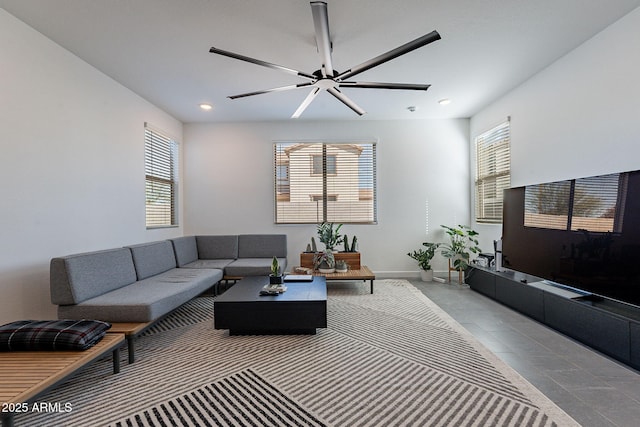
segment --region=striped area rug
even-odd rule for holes
[[[160,322],[137,341],[137,362],[128,366],[124,353],[121,374],[111,375],[109,359],[96,363],[40,399],[71,410],[22,414],[16,415],[16,425],[71,426],[420,426],[567,426],[578,425],[570,417],[480,344],[464,329],[408,282],[403,280],[377,280],[373,296],[365,283],[331,283],[328,287],[328,328],[319,330],[315,336],[229,336],[227,332],[213,329],[213,296],[196,298]]]

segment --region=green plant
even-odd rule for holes
[[[441,244],[438,243],[425,242],[421,244],[426,248],[421,248],[408,253],[407,255],[417,261],[420,269],[425,270],[432,270],[430,263],[434,256],[436,251]]]
[[[276,256],[273,256],[271,266],[271,275],[274,276],[279,276],[280,274],[280,269],[278,260]]]
[[[320,242],[324,243],[327,250],[332,251],[341,238],[339,231],[343,224],[338,224],[334,230],[334,223],[323,222],[317,226],[317,231],[319,238]]]
[[[333,253],[330,251],[326,251],[324,252],[318,252],[314,254],[313,262],[314,268],[316,270],[321,267],[321,264],[325,264],[327,268],[335,268],[335,259]]]
[[[351,245],[349,245],[349,240],[347,235],[343,235],[344,252],[356,252],[357,250],[357,236],[354,236]]]
[[[449,237],[449,242],[441,245],[442,249],[441,253],[446,258],[452,259],[454,268],[459,271],[466,269],[469,265],[470,253],[479,254],[481,251],[477,237],[479,233],[467,226],[463,225],[459,225],[456,227],[450,227],[445,225],[441,225],[445,232]]]
[[[336,260],[335,266],[336,270],[346,270],[348,269],[348,265],[345,260]]]

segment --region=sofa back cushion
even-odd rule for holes
[[[129,249],[123,248],[112,249],[71,255],[53,258],[50,263],[50,282],[51,300],[53,304],[62,305],[76,304],[130,284],[136,281],[136,272],[131,253]]]
[[[271,258],[274,256],[283,258],[287,258],[287,242],[286,235],[282,234],[250,234],[246,235],[238,235],[238,258]]]
[[[198,251],[195,236],[187,236],[183,237],[175,238],[170,240],[172,243],[177,264],[178,267],[181,267],[187,264],[194,262],[198,260]]]
[[[128,247],[131,251],[138,280],[142,280],[149,277],[162,273],[171,269],[176,268],[176,260],[171,241],[162,241],[140,244]]]
[[[203,235],[201,236],[196,236],[196,240],[198,253],[198,258],[203,259],[236,259],[238,256],[238,235]]]

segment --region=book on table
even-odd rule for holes
[[[284,281],[287,282],[299,282],[312,281],[313,279],[313,275],[307,274],[289,274],[284,277]]]

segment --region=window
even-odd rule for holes
[[[524,226],[531,227],[563,230],[599,232],[620,232],[622,228],[624,209],[628,187],[628,173],[613,174],[525,186],[525,211]]]
[[[376,199],[376,143],[276,142],[274,147],[275,219],[277,224],[334,222],[341,223],[377,223]]]
[[[480,223],[502,223],[503,191],[510,187],[510,122],[508,120],[498,126],[484,133],[476,138],[476,156],[477,162],[475,188],[476,204],[475,202],[476,221]]]
[[[145,123],[145,184],[146,206],[146,228],[177,226],[177,217],[176,212],[177,208],[176,195],[177,185],[178,145],[176,141],[151,128]]]
[[[326,172],[326,174],[333,175],[337,174],[336,165],[336,155],[327,155],[325,158],[321,155],[316,155],[312,156],[312,166],[313,169],[312,174],[316,175],[320,175]]]

